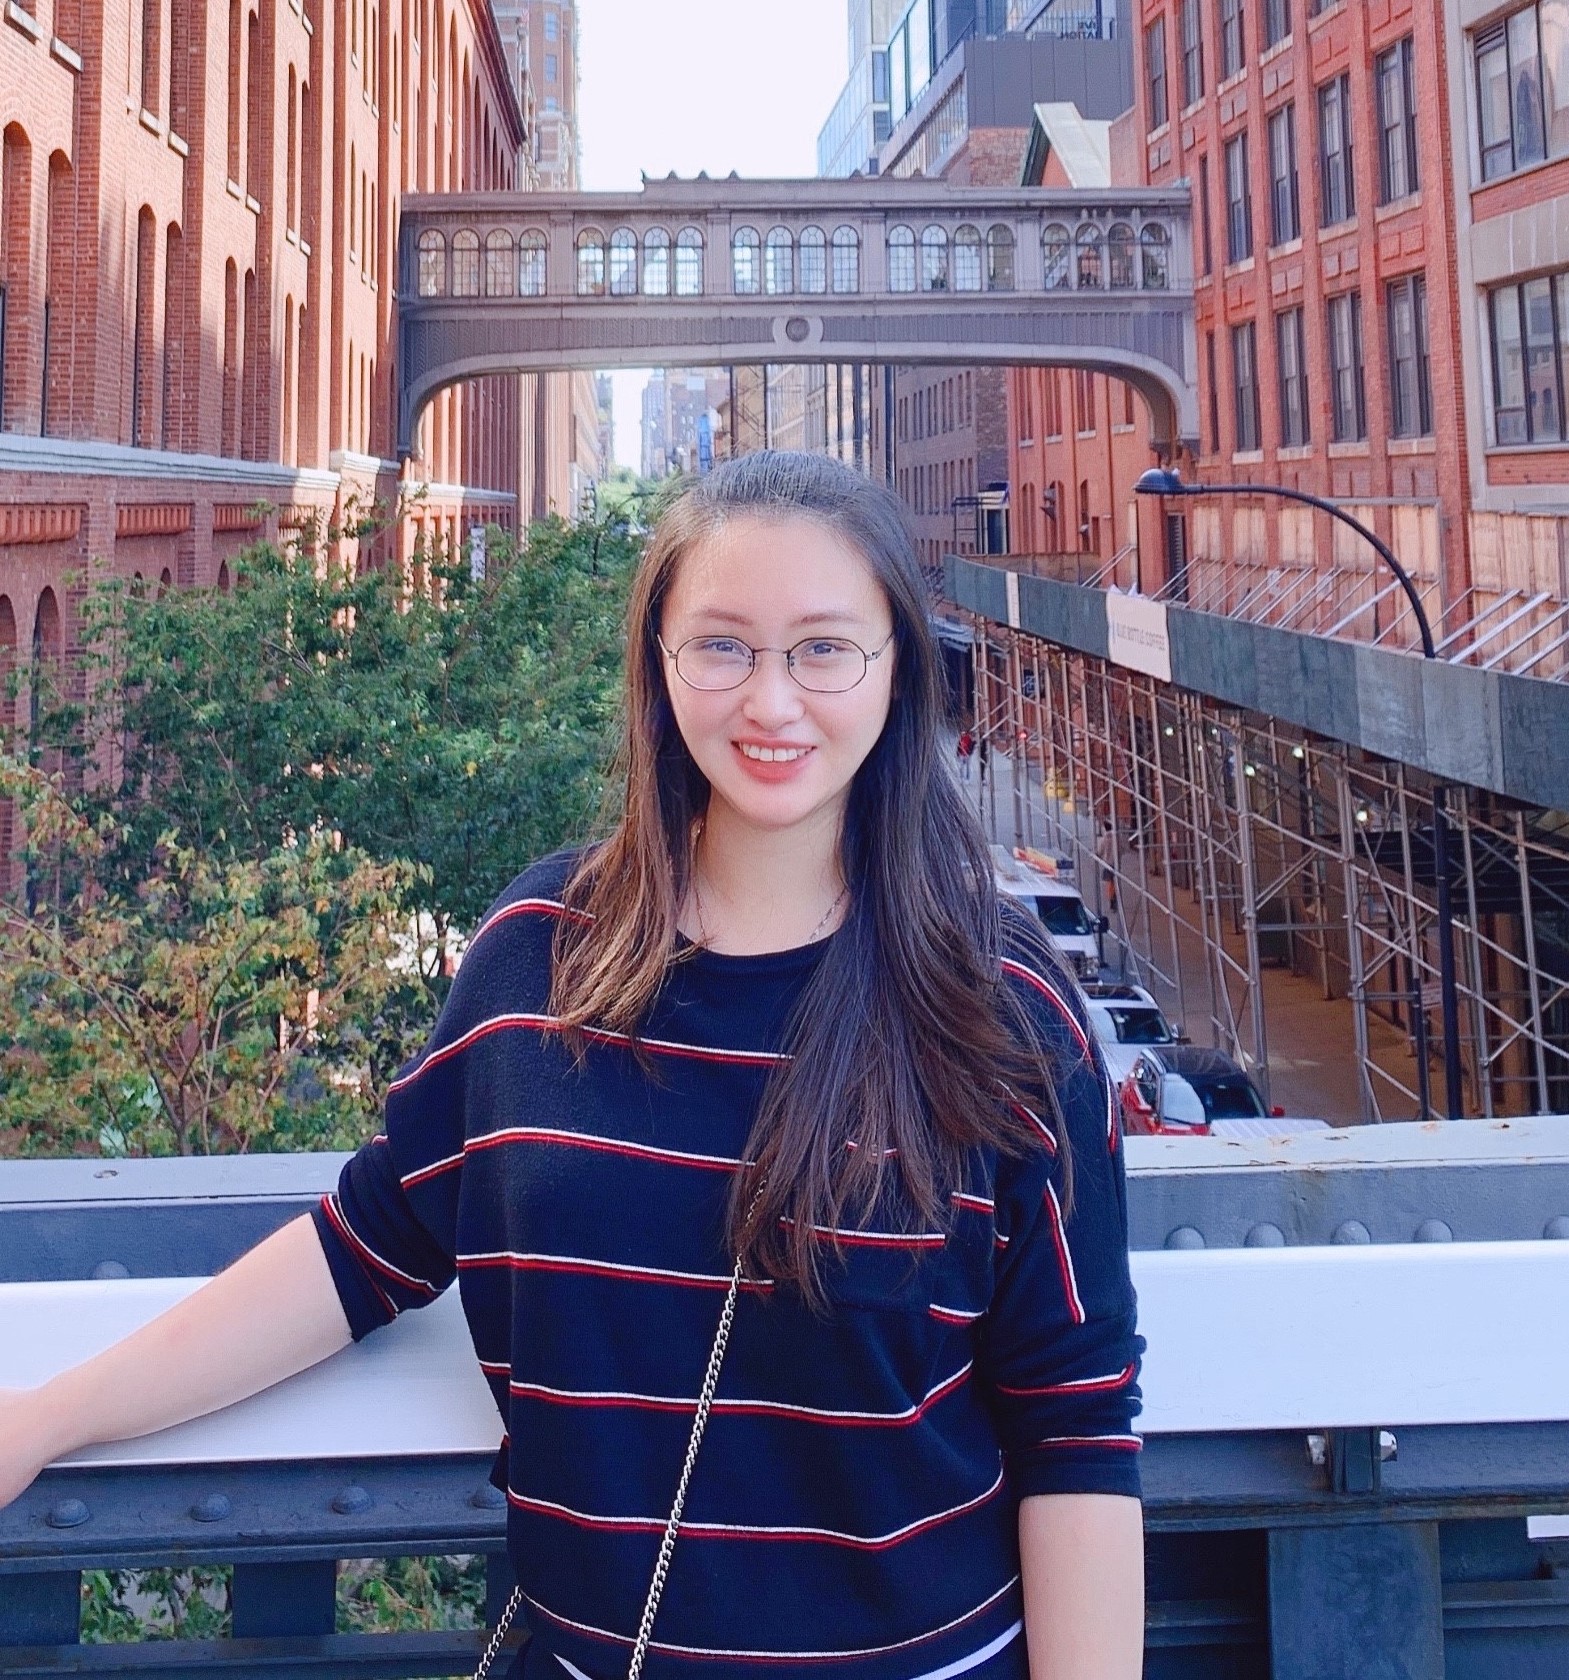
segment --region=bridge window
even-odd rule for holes
[[[1071,242],[1068,227],[1061,223],[1050,223],[1042,231],[1044,286],[1046,290],[1069,289],[1071,282]]]
[[[609,291],[612,296],[636,295],[638,288],[638,244],[636,234],[627,227],[614,230],[610,240],[609,255]]]
[[[1078,231],[1076,239],[1076,286],[1080,289],[1100,289],[1104,284],[1104,250],[1100,229],[1092,224],[1084,224]]]
[[[576,291],[578,296],[604,296],[606,287],[606,255],[603,235],[596,229],[585,229],[578,234],[576,241],[577,277]]]
[[[988,252],[987,289],[991,291],[1013,291],[1016,284],[1015,251],[1016,242],[1013,230],[1006,225],[996,224],[989,229],[987,238]]]
[[[693,297],[702,295],[704,288],[703,264],[704,260],[704,244],[702,232],[696,226],[687,226],[678,234],[676,244],[676,295],[682,297]]]
[[[790,231],[781,225],[769,230],[764,247],[764,289],[768,295],[788,294],[794,291],[794,244]]]
[[[480,246],[477,232],[465,229],[455,233],[452,244],[452,288],[454,297],[467,297],[478,296],[480,292]]]
[[[514,249],[511,234],[503,230],[494,230],[487,235],[485,257],[485,295],[489,297],[509,297],[514,291],[513,271]]]
[[[957,230],[954,237],[952,270],[954,289],[961,292],[979,292],[982,288],[982,242],[979,229],[966,224]]]
[[[1136,284],[1135,241],[1133,230],[1127,223],[1113,224],[1108,235],[1108,249],[1110,284],[1112,289],[1133,289]]]
[[[441,297],[446,293],[446,249],[444,235],[437,229],[426,229],[419,236],[418,253],[417,294],[421,297]]]
[[[916,291],[915,235],[911,228],[901,224],[891,230],[888,237],[888,276],[889,290],[898,293]]]
[[[738,295],[756,295],[760,289],[760,256],[761,242],[755,229],[744,227],[734,233],[732,246],[733,290]]]
[[[547,294],[547,255],[548,243],[544,232],[531,229],[521,235],[518,242],[518,291],[520,296],[539,298]]]
[[[648,230],[644,235],[643,248],[643,293],[654,298],[668,296],[670,291],[670,236],[667,230],[657,227]]]
[[[859,290],[859,236],[855,230],[847,225],[842,225],[833,233],[832,244],[833,270],[833,291],[837,294],[856,294]]]
[[[1143,253],[1143,286],[1147,289],[1165,289],[1170,285],[1169,268],[1169,233],[1163,225],[1156,223],[1145,224],[1141,231],[1141,241]]]
[[[821,294],[827,291],[827,240],[822,228],[810,226],[801,231],[798,254],[800,291],[810,294]]]
[[[921,240],[921,290],[926,291],[945,291],[949,289],[949,242],[946,230],[934,224],[924,229]]]

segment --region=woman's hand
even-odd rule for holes
[[[59,1452],[48,1426],[48,1408],[43,1402],[43,1389],[20,1390],[0,1389],[0,1510],[25,1493],[40,1472]]]

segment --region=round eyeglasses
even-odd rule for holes
[[[709,693],[739,688],[753,674],[759,653],[782,653],[788,672],[800,687],[816,693],[843,693],[855,687],[865,678],[869,665],[885,651],[894,638],[892,630],[881,645],[870,653],[847,638],[815,636],[805,638],[787,649],[755,648],[734,636],[700,636],[687,639],[672,651],[656,636],[662,652],[673,663],[677,675],[688,687]]]

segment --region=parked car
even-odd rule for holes
[[[1124,1130],[1131,1135],[1206,1135],[1216,1120],[1282,1117],[1284,1110],[1271,1110],[1245,1070],[1223,1052],[1203,1047],[1175,1043],[1142,1049],[1121,1084],[1119,1093]]]
[[[1053,860],[1042,854],[1031,854],[1038,862],[1028,861],[1000,844],[991,845],[996,890],[1013,898],[1038,917],[1051,939],[1078,979],[1098,981],[1102,964],[1100,938],[1110,927],[1106,918],[1094,918],[1068,877],[1072,870],[1065,860]],[[1051,874],[1040,864],[1051,864]]]
[[[1119,1084],[1130,1071],[1142,1047],[1182,1043],[1181,1035],[1165,1017],[1154,997],[1144,988],[1131,984],[1088,982],[1083,985],[1091,1027],[1102,1048],[1103,1057],[1114,1082]]]

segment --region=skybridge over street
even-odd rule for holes
[[[1158,448],[1196,440],[1198,431],[1190,197],[1186,190],[1121,187],[1099,190],[961,188],[929,180],[648,180],[640,193],[409,195],[402,207],[399,261],[398,452],[409,456],[422,410],[441,388],[486,374],[661,365],[726,366],[780,363],[1050,364],[1108,373],[1133,385],[1149,404]]]

